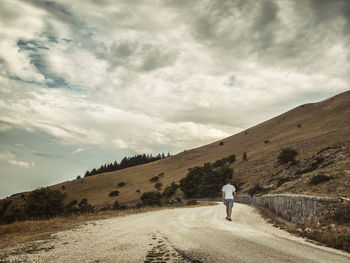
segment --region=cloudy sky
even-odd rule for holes
[[[151,0],[137,1],[81,0],[70,1],[0,0],[0,197],[71,179],[93,167],[139,153],[178,152],[208,143],[233,134],[303,103],[318,101],[349,89],[350,77],[350,0],[249,1],[245,0]]]

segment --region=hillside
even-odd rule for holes
[[[146,191],[155,191],[154,184],[148,180],[158,174],[164,173],[160,180],[163,184],[162,190],[173,181],[177,182],[186,175],[187,169],[208,162],[212,162],[235,153],[237,161],[232,164],[234,171],[234,182],[240,185],[240,193],[245,193],[259,183],[261,193],[301,193],[325,196],[337,196],[350,197],[350,90],[343,93],[323,101],[316,103],[302,105],[276,117],[239,133],[216,142],[194,149],[182,152],[176,155],[147,164],[116,171],[65,182],[51,187],[67,193],[67,201],[78,199],[87,198],[89,202],[98,208],[113,204],[116,199],[122,204],[138,202],[141,194]],[[281,149],[286,147],[292,148],[300,152],[297,157],[298,163],[293,166],[276,165],[276,159]],[[319,174],[329,177],[327,181],[316,184],[311,184],[310,179]],[[115,190],[121,191],[118,197],[109,197],[109,193]],[[23,202],[20,196],[13,196],[15,203]],[[118,182],[126,182],[125,186],[117,188]],[[242,157],[245,151],[249,160],[244,161]],[[140,190],[139,194],[135,190]]]

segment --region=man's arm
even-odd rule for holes
[[[235,198],[237,199],[238,197],[235,191],[233,193]]]
[[[225,193],[226,192],[222,191],[222,200],[225,205]]]

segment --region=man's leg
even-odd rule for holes
[[[232,211],[232,207],[227,207],[227,216],[231,218]]]

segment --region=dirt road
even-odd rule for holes
[[[233,210],[233,222],[225,221],[224,205],[220,204],[215,206],[164,210],[103,220],[93,221],[73,229],[57,233],[48,240],[32,242],[5,249],[0,251],[0,262],[243,262],[247,263],[252,262],[303,262],[350,263],[350,254],[336,250],[316,245],[278,229],[267,223],[256,213],[252,207],[236,203]]]

